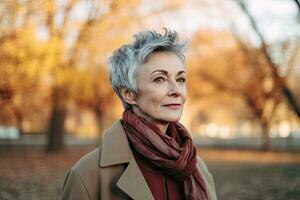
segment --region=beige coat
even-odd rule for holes
[[[149,200],[154,200],[154,199],[145,179],[142,174],[134,158],[123,128],[120,121],[116,121],[110,128],[105,130],[104,134],[102,147],[99,147],[81,158],[68,172],[64,181],[62,190],[61,199],[66,200],[94,200],[98,199],[105,200],[119,200],[126,199]],[[201,158],[198,157],[198,166],[206,184],[208,192],[208,200],[217,200],[213,179],[204,162]]]

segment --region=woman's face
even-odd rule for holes
[[[166,122],[174,122],[179,121],[182,114],[183,108],[185,102],[186,96],[185,73],[185,67],[181,60],[176,54],[168,52],[157,52],[150,55],[147,60],[146,63],[142,64],[138,70],[137,77],[137,82],[138,94],[135,99],[136,111],[145,118],[153,122],[157,121]]]

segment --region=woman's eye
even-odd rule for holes
[[[154,79],[154,82],[159,82],[157,83],[162,82],[165,80],[163,77],[156,77],[158,78]]]
[[[178,81],[184,83],[185,82],[185,78],[179,78]]]

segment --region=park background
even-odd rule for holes
[[[186,55],[186,61],[188,96],[181,121],[190,131],[199,154],[206,162],[214,178],[218,197],[222,200],[231,199],[300,199],[300,193],[300,4],[298,0],[164,0],[157,1],[141,0],[0,0],[0,199],[57,199],[67,170],[83,155],[101,143],[102,132],[121,116],[123,109],[120,101],[114,93],[109,83],[107,60],[113,50],[133,40],[133,34],[146,29],[155,30],[163,33],[163,27],[178,30],[182,41],[189,40],[189,48]]]

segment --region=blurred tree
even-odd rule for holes
[[[261,48],[260,50],[264,58],[267,62],[267,67],[269,67],[271,73],[269,74],[272,76],[268,80],[272,82],[273,89],[268,92],[268,96],[273,96],[274,92],[280,93],[285,96],[288,103],[289,103],[290,107],[295,113],[300,120],[300,106],[294,93],[288,86],[287,79],[290,74],[286,72],[285,76],[280,74],[279,69],[280,71],[280,66],[276,63],[270,54],[270,51],[261,31],[260,31],[254,18],[253,18],[244,1],[237,1],[241,8],[248,17],[251,23],[253,29],[256,33],[260,40],[261,44]],[[262,120],[264,136],[264,149],[269,149],[270,146],[268,141],[268,136],[269,130],[267,120]],[[290,69],[287,71],[291,71],[293,61],[297,52],[297,47],[293,54],[289,57],[288,66]],[[274,105],[276,105],[281,101],[278,97]],[[299,46],[299,38],[296,42],[296,45]],[[241,41],[239,41],[240,46],[244,46]],[[282,50],[286,49],[284,44]],[[246,54],[249,53],[242,48]],[[296,1],[298,6],[299,1]],[[285,56],[287,54],[281,53]],[[291,42],[295,43],[295,41]],[[276,95],[279,96],[279,94]]]
[[[26,9],[27,5],[23,2],[5,1],[1,1],[0,6],[1,13],[0,18],[0,58],[1,62],[0,67],[0,120],[2,124],[16,125],[19,129],[21,134],[23,133],[23,124],[25,116],[34,117],[41,112],[37,105],[40,105],[37,95],[42,89],[40,82],[43,71],[39,66],[38,63],[42,55],[42,50],[36,40],[35,27],[29,20],[32,13],[31,10]]]
[[[112,117],[113,111],[113,107],[110,105],[116,105],[118,100],[113,93],[113,91],[108,83],[109,83],[108,76],[108,72],[103,68],[99,67],[95,69],[88,68],[90,69],[78,70],[74,71],[74,81],[71,88],[71,94],[73,99],[80,109],[87,109],[92,111],[95,115],[97,119],[99,132],[102,133],[105,126],[106,128],[106,121]],[[99,135],[99,141],[101,144],[101,135]]]
[[[238,1],[239,4],[242,9],[249,18],[252,26],[256,33],[260,39],[261,43],[261,50],[266,60],[271,71],[271,74],[274,82],[274,86],[281,90],[282,93],[284,94],[288,101],[291,107],[298,116],[300,119],[300,108],[293,93],[288,87],[286,81],[286,77],[284,77],[280,76],[278,71],[280,67],[275,64],[272,60],[271,56],[269,55],[267,45],[261,32],[257,26],[256,22],[247,8],[244,1]]]
[[[269,135],[269,131],[273,116],[278,105],[284,102],[288,102],[290,106],[299,117],[298,113],[299,105],[295,93],[287,85],[286,79],[290,74],[291,69],[295,66],[295,61],[297,57],[298,39],[296,42],[288,38],[287,43],[282,45],[281,54],[286,56],[285,60],[288,67],[285,77],[279,75],[280,66],[276,64],[269,54],[269,49],[257,27],[253,18],[250,18],[251,23],[262,42],[262,48],[256,48],[245,42],[241,38],[236,32],[237,27],[233,27],[231,31],[234,35],[228,33],[220,32],[214,35],[212,30],[207,33],[203,31],[196,34],[192,42],[192,59],[188,66],[190,66],[192,73],[190,80],[194,83],[198,82],[205,86],[199,88],[199,84],[191,84],[190,92],[195,98],[203,96],[216,95],[223,92],[231,94],[235,96],[240,96],[251,110],[255,120],[260,122],[263,131],[263,149],[270,149]],[[292,53],[287,54],[286,45],[292,43],[296,47],[292,49]],[[245,8],[244,1],[237,1]],[[284,96],[288,101],[284,101]]]
[[[273,87],[272,77],[263,55],[259,49],[249,47],[240,42],[235,36],[230,33],[223,33],[219,32],[215,33],[211,31],[206,33],[202,32],[197,33],[193,39],[192,44],[192,49],[191,58],[189,64],[191,70],[191,74],[190,80],[205,85],[199,90],[199,84],[190,84],[192,88],[190,90],[192,95],[196,99],[199,95],[203,96],[218,95],[221,93],[227,93],[242,98],[252,113],[253,121],[259,121],[263,130],[263,149],[270,149],[269,134],[268,136],[272,114],[276,108],[282,97],[281,93]],[[205,86],[208,82],[212,86]]]
[[[91,52],[88,50],[89,44],[98,42],[94,40],[93,34],[99,34],[96,38],[106,37],[114,30],[111,25],[115,23],[124,28],[127,24],[119,24],[125,19],[129,22],[128,17],[130,17],[129,10],[136,5],[137,1],[128,1],[118,0],[103,2],[91,0],[92,1],[81,1],[82,5],[88,9],[86,18],[72,21],[72,12],[75,7],[80,1],[73,0],[67,1],[66,5],[59,7],[56,0],[48,0],[44,2],[45,22],[49,35],[49,42],[60,43],[59,48],[55,49],[56,55],[60,56],[53,64],[53,70],[52,70],[54,81],[52,87],[52,109],[48,129],[48,140],[47,151],[60,150],[63,146],[63,140],[64,124],[66,113],[66,103],[71,96],[70,89],[74,83],[73,68],[99,66],[96,61],[89,63],[85,61]],[[91,90],[84,88],[91,92],[92,98],[88,99],[94,102],[93,109],[102,120],[104,107],[100,109],[106,101],[111,95],[106,95],[105,90],[97,91]],[[107,87],[106,83],[98,81],[96,84],[92,81],[90,87]],[[65,39],[66,41],[71,34],[77,35],[72,38],[72,44],[66,44]],[[56,25],[56,20],[59,15],[63,16],[60,25]],[[106,52],[110,50],[107,44],[103,43],[98,45],[106,48]],[[113,34],[114,40],[118,37],[122,38],[121,34]],[[98,55],[105,52],[97,51]],[[100,77],[90,77],[91,79]],[[101,42],[108,42],[103,40]],[[95,103],[98,99],[100,101]],[[103,58],[103,55],[99,56]],[[94,97],[98,97],[96,100]]]
[[[64,121],[67,114],[66,103],[75,100],[79,106],[88,108],[95,112],[100,124],[103,120],[104,112],[112,101],[112,90],[108,85],[106,59],[108,54],[128,37],[129,32],[123,31],[130,29],[135,13],[131,11],[138,5],[139,1],[111,0],[107,1],[89,0],[75,0],[59,1],[55,0],[23,1],[0,1],[0,49],[1,68],[0,94],[1,114],[9,108],[13,113],[21,130],[23,118],[28,118],[24,108],[27,102],[32,105],[27,108],[41,108],[38,110],[45,110],[45,106],[38,105],[39,97],[44,97],[50,107],[50,114],[47,132],[48,138],[47,151],[55,151],[63,148]],[[99,125],[102,129],[104,125]]]

